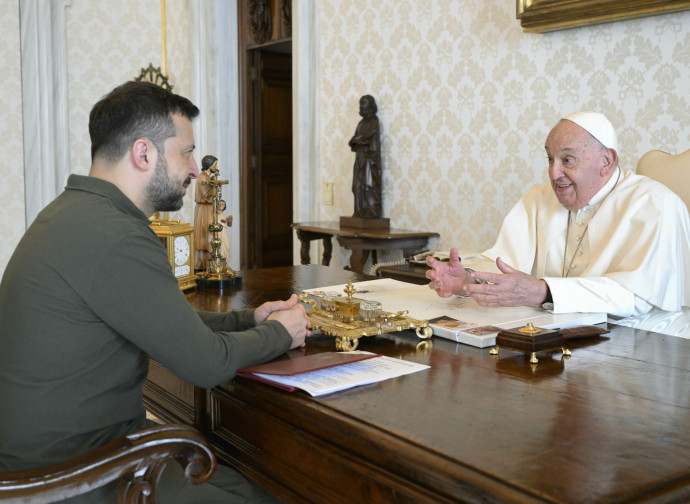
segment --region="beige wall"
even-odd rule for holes
[[[25,224],[24,205],[23,152],[22,108],[21,97],[20,31],[17,2],[4,0],[0,4],[0,62],[0,124],[0,178],[1,182],[0,187],[0,272],[4,271],[4,267],[24,231]]]
[[[377,100],[382,131],[384,182],[384,215],[391,218],[392,227],[433,230],[442,234],[438,248],[482,249],[492,245],[505,214],[527,188],[546,179],[546,164],[543,146],[547,133],[559,118],[578,109],[595,109],[606,114],[619,132],[621,165],[632,168],[641,154],[654,147],[677,153],[690,148],[690,12],[666,15],[545,34],[524,34],[515,18],[515,0],[378,0],[320,1],[320,158],[322,181],[335,183],[335,204],[321,207],[322,218],[329,220],[353,213],[353,200],[350,188],[354,156],[347,144],[358,122],[358,98],[371,93]]]
[[[70,154],[72,173],[87,174],[90,166],[90,142],[88,132],[88,114],[96,101],[118,84],[137,77],[142,69],[153,63],[154,67],[161,66],[162,56],[160,0],[71,0],[71,6],[67,10],[68,68],[70,110]],[[167,71],[175,92],[189,95],[189,30],[186,0],[166,0],[167,38]]]
[[[319,124],[320,179],[335,184],[335,205],[320,206],[317,218],[330,220],[353,213],[351,187],[353,155],[347,145],[358,121],[358,98],[371,93],[377,100],[382,130],[384,177],[384,212],[395,228],[432,229],[442,234],[437,248],[482,249],[492,244],[504,215],[526,189],[547,177],[543,142],[551,126],[563,115],[585,107],[605,112],[619,130],[622,166],[632,167],[641,154],[654,147],[676,152],[690,148],[690,108],[687,83],[690,79],[690,12],[681,13],[544,34],[523,34],[515,17],[515,0],[351,0],[318,0]],[[160,64],[160,0],[72,0],[66,12],[67,24],[71,171],[85,174],[89,167],[88,112],[95,101],[115,85],[134,76],[150,62]],[[0,164],[0,267],[2,271],[24,229],[20,50],[17,0],[1,0],[0,5],[0,90],[0,144],[3,154]],[[168,70],[177,93],[190,94],[188,0],[167,0],[168,28]],[[190,222],[193,206],[189,195],[181,218]],[[337,250],[332,265],[343,265],[349,254]]]
[[[71,0],[66,10],[66,25],[69,104],[70,173],[87,174],[90,166],[90,143],[88,133],[88,114],[94,103],[115,86],[139,75],[141,69],[152,63],[156,66],[162,65],[160,0]],[[3,152],[0,173],[3,182],[0,186],[0,236],[4,237],[0,244],[0,272],[2,272],[25,228],[22,122],[22,105],[19,9],[17,0],[0,0],[0,21],[4,29],[0,32],[0,115],[0,147]],[[166,0],[167,26],[167,58],[168,74],[176,92],[188,95],[190,85],[188,0]],[[193,210],[193,198],[184,205],[189,215],[182,217],[189,221]]]

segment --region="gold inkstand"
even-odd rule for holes
[[[313,331],[319,330],[327,336],[334,336],[336,340],[336,350],[341,351],[352,351],[357,349],[360,337],[367,337],[410,329],[415,329],[417,336],[422,339],[427,340],[433,335],[427,320],[419,320],[407,316],[408,311],[404,310],[394,313],[389,313],[382,310],[379,302],[352,297],[357,292],[352,282],[348,282],[344,290],[346,296],[341,296],[334,292],[313,291],[305,293],[299,296],[300,301],[312,306],[306,310],[311,323],[311,327]]]
[[[349,323],[354,322],[359,317],[360,307],[362,299],[352,297],[356,290],[350,281],[345,288],[344,291],[348,297],[333,298],[333,302],[338,310],[343,321]]]

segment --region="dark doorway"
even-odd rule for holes
[[[238,4],[240,52],[240,203],[241,269],[247,269],[289,265],[293,264],[293,231],[291,227],[293,215],[292,108],[291,0],[240,0]]]
[[[269,267],[293,264],[292,195],[292,60],[291,55],[268,49],[250,50],[250,59],[255,70],[252,103],[254,121],[251,134],[253,145],[251,163],[254,167],[253,220],[254,236],[253,267]]]

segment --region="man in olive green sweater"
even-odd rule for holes
[[[191,123],[200,111],[188,100],[151,83],[130,82],[116,88],[93,107],[90,116],[92,166],[88,177],[71,175],[65,191],[42,211],[20,242],[5,271],[0,288],[0,472],[29,469],[64,461],[147,426],[141,394],[150,355],[184,380],[207,389],[234,377],[236,369],[264,362],[302,344],[309,333],[309,319],[294,295],[290,300],[267,303],[254,310],[219,313],[198,312],[191,307],[172,274],[164,246],[148,224],[153,212],[179,210],[186,189],[199,172],[193,153],[195,147]],[[232,471],[219,468],[219,474],[231,479],[229,494],[211,485],[186,485],[171,463],[161,482],[161,502],[269,502],[273,499]],[[113,485],[77,500],[90,502],[114,502]]]

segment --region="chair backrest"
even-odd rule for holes
[[[647,176],[662,183],[668,187],[681,197],[690,210],[690,149],[684,152],[676,155],[672,155],[662,151],[656,150],[652,150],[643,155],[638,162],[636,171],[638,174]]]
[[[216,461],[211,445],[194,427],[173,424],[153,427],[129,434],[93,451],[62,463],[47,467],[19,472],[0,474],[0,503],[15,504],[25,503],[44,504],[79,495],[119,479],[118,504],[155,504],[158,481],[167,462],[175,460],[183,466],[186,479],[193,483],[202,483],[208,480],[216,469]]]

